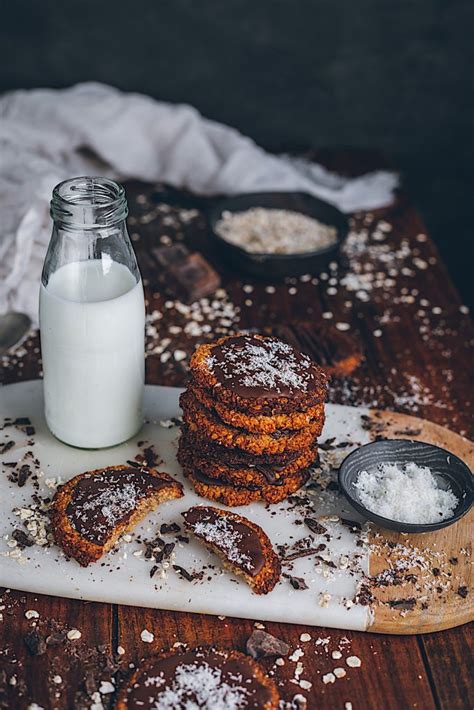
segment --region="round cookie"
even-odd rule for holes
[[[309,475],[308,470],[302,470],[289,476],[282,485],[275,485],[240,487],[207,476],[194,466],[191,455],[181,448],[178,452],[178,460],[182,467],[185,476],[189,479],[197,493],[203,497],[223,504],[232,507],[247,505],[253,502],[262,501],[273,503],[281,502],[293,494],[307,482]]]
[[[190,363],[191,374],[197,384],[225,405],[252,414],[270,416],[304,411],[325,401],[327,392],[327,377],[324,371],[308,357],[292,346],[276,338],[269,338],[254,334],[223,337],[214,343],[201,345],[192,356]]]
[[[201,708],[205,710],[214,710],[218,708],[231,707],[254,710],[277,710],[279,703],[279,694],[274,682],[265,673],[258,663],[240,652],[214,649],[198,648],[193,650],[173,651],[149,658],[140,664],[138,668],[120,689],[116,704],[117,710],[142,710],[146,708]]]
[[[194,449],[199,450],[200,455],[205,457],[214,463],[218,463],[234,469],[247,468],[251,466],[255,466],[285,468],[295,461],[306,449],[299,451],[290,451],[278,453],[272,453],[264,452],[258,456],[238,448],[228,447],[210,439],[196,430],[192,432],[188,428],[184,423],[182,430],[189,443]]]
[[[248,487],[253,486],[282,485],[289,476],[310,466],[317,457],[317,447],[307,449],[302,452],[296,452],[296,457],[284,467],[276,463],[270,464],[258,463],[236,466],[230,466],[221,461],[212,459],[200,450],[189,435],[183,434],[179,443],[179,447],[187,451],[191,457],[194,466],[208,477],[238,486]]]
[[[195,385],[191,384],[188,389],[205,408],[214,410],[221,419],[229,425],[255,433],[265,433],[270,434],[280,430],[300,430],[310,425],[313,420],[322,416],[324,409],[324,403],[317,404],[302,412],[296,411],[289,414],[259,415],[254,415],[232,408],[216,399],[213,399],[209,392]]]
[[[210,439],[228,447],[238,448],[259,455],[265,452],[274,454],[289,451],[298,451],[312,446],[316,437],[321,433],[324,423],[324,415],[317,419],[312,421],[310,425],[295,432],[276,432],[272,434],[260,434],[248,433],[224,423],[220,420],[211,411],[204,408],[188,390],[180,396],[180,403],[183,410],[183,418],[191,431],[197,431]]]

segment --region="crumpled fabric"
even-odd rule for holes
[[[0,301],[0,313],[12,310],[25,312],[36,322],[41,270],[51,231],[49,204],[53,187],[63,179],[80,175],[102,175],[121,180],[134,178],[150,182],[163,182],[204,195],[262,191],[306,191],[335,205],[345,212],[373,209],[390,204],[398,181],[397,175],[387,171],[380,171],[349,179],[331,173],[318,164],[269,154],[235,129],[204,118],[192,106],[164,103],[143,95],[122,92],[112,87],[96,83],[83,83],[64,90],[15,91],[0,97]]]

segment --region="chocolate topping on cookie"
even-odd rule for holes
[[[316,369],[310,358],[286,343],[274,338],[263,338],[250,335],[242,335],[226,339],[224,342],[212,348],[212,354],[206,359],[209,369],[219,383],[231,388],[242,397],[249,398],[276,398],[280,397],[295,398],[300,393],[307,393],[316,379]]]
[[[209,710],[234,710],[248,708],[257,709],[277,707],[278,695],[272,682],[266,679],[260,668],[243,654],[210,649],[197,649],[178,654],[153,658],[145,662],[144,666],[135,674],[123,697],[119,699],[119,708],[126,707],[130,710],[141,708],[159,708],[163,710],[179,708],[201,708]]]
[[[265,563],[265,559],[258,534],[248,525],[231,517],[224,517],[211,508],[198,506],[190,509],[183,514],[187,528],[206,543],[210,543],[219,549],[231,563],[252,576],[257,575]]]
[[[72,493],[71,500],[66,509],[67,515],[73,526],[82,537],[98,545],[104,544],[111,532],[117,524],[127,520],[135,510],[138,501],[161,488],[169,486],[169,480],[159,478],[142,469],[129,468],[118,470],[105,470],[98,475],[86,475],[78,481]]]

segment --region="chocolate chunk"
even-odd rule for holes
[[[432,574],[436,577],[440,575],[441,573],[440,569],[435,567],[435,568],[432,569]]]
[[[457,591],[457,594],[463,598],[464,600],[468,595],[468,590],[467,586],[460,586]]]
[[[304,518],[304,522],[309,529],[316,534],[321,535],[325,533],[328,530],[323,526],[315,519],[310,517]]]
[[[149,574],[150,578],[152,578],[158,569],[158,565],[154,565],[150,570]]]
[[[31,420],[27,417],[22,417],[20,418],[16,418],[13,423],[13,425],[18,426],[24,426],[31,425]]]
[[[158,455],[152,446],[149,446],[143,449],[143,455],[145,460],[146,466],[151,468],[155,467],[158,463],[159,459]]]
[[[297,577],[289,575],[284,575],[289,581],[292,587],[296,590],[304,590],[309,588],[304,579],[300,577]]]
[[[391,600],[388,602],[390,607],[399,609],[404,610],[411,610],[415,607],[416,603],[415,598],[409,598],[407,599],[403,599]]]
[[[336,437],[332,437],[323,442],[319,443],[318,444],[318,448],[324,451],[329,451],[335,448],[334,446],[335,438]]]
[[[31,539],[23,530],[19,529],[15,529],[12,533],[12,538],[16,540],[19,545],[24,548],[26,547],[30,547],[34,545],[34,540]]]
[[[17,484],[19,487],[23,487],[31,473],[31,470],[29,465],[27,464],[23,464],[25,465],[22,465],[18,474],[18,479]]]
[[[274,636],[262,630],[254,630],[246,643],[246,652],[255,660],[263,657],[276,656],[284,656],[288,655],[290,648],[288,644]]]
[[[455,565],[459,564],[458,563],[458,558],[456,557],[450,557],[449,560],[450,564]]]
[[[220,276],[203,256],[197,252],[191,253],[180,243],[169,247],[154,248],[151,253],[163,271],[162,275],[169,290],[178,297],[187,302],[193,302],[212,294],[221,286]]]
[[[165,558],[169,557],[173,551],[175,546],[175,543],[166,543],[163,549],[163,553]]]
[[[35,629],[24,636],[24,642],[28,649],[31,655],[36,656],[43,655],[46,651],[46,643],[42,635]]]
[[[35,433],[35,428],[32,426],[28,426],[25,428],[25,432],[27,436],[33,436]]]
[[[173,565],[173,569],[183,578],[187,581],[191,582],[197,579],[201,579],[203,576],[203,572],[196,572],[190,573],[184,568],[178,565]]]
[[[174,522],[170,524],[163,523],[160,528],[160,533],[162,534],[175,533],[179,532],[181,528],[180,527],[177,523]]]

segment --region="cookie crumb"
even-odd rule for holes
[[[39,613],[35,610],[27,610],[24,615],[26,619],[34,619],[39,618]]]
[[[354,668],[360,667],[362,664],[361,659],[357,656],[350,656],[346,659],[346,663],[349,667]]]
[[[152,643],[154,639],[154,635],[146,629],[144,629],[141,633],[141,640],[146,643]]]
[[[68,631],[67,636],[68,640],[75,640],[80,639],[82,635],[80,631],[77,629],[70,629],[72,630]]]

